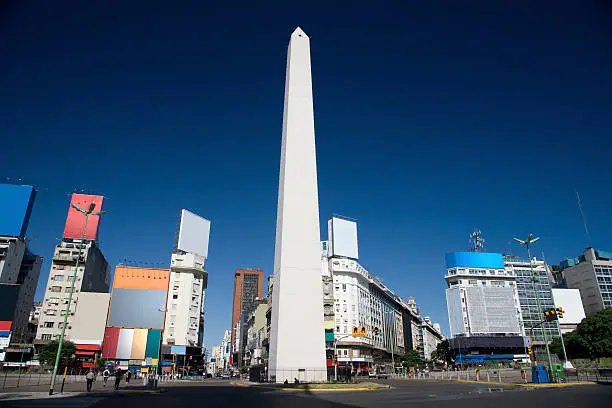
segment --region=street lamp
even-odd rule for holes
[[[533,268],[533,264],[531,255],[530,246],[531,245],[540,240],[540,237],[535,237],[530,233],[525,241],[517,238],[513,238],[513,240],[521,245],[525,246],[528,254],[532,284],[535,292],[536,297],[536,301],[538,309],[538,316],[543,312],[542,308],[539,294],[539,290],[536,284],[536,278],[534,274]],[[549,348],[548,341],[545,328],[542,326],[542,330],[549,366],[549,370],[552,371],[552,363]],[[530,329],[532,333],[535,326]],[[535,354],[534,356],[534,363],[535,361]]]
[[[65,311],[59,342],[49,391],[49,395],[53,394],[56,377],[60,360],[61,352],[67,324],[67,319],[70,312],[70,308],[75,285],[76,277],[84,244],[85,237],[88,220],[90,215],[93,216],[100,216],[106,213],[106,211],[100,211],[94,212],[96,204],[92,202],[86,210],[73,203],[70,204],[76,210],[85,215],[85,220],[79,245],[79,249],[72,277],[71,287]]]

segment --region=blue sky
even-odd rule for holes
[[[311,38],[321,220],[336,212],[359,220],[360,262],[403,297],[414,296],[423,313],[448,328],[444,292],[444,253],[467,248],[468,235],[475,226],[484,231],[489,251],[521,251],[508,240],[533,232],[543,238],[536,250],[552,262],[579,254],[587,244],[574,194],[580,190],[595,247],[612,249],[612,202],[610,154],[612,146],[612,12],[603,2],[418,2],[383,2],[384,7],[365,2],[248,3],[208,2],[105,2],[95,6],[78,1],[14,3],[0,5],[0,33],[5,40],[0,47],[0,121],[1,125],[0,176],[36,186],[40,190],[29,227],[32,248],[46,258],[36,297],[42,296],[54,244],[61,235],[71,191],[106,195],[108,213],[100,226],[101,247],[113,267],[122,259],[168,265],[179,208],[186,208],[212,220],[208,268],[210,276],[206,305],[206,345],[216,344],[230,323],[233,271],[240,266],[272,271],[281,133],[286,49],[291,31],[299,24]]]

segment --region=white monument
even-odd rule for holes
[[[311,70],[309,37],[298,27],[292,34],[289,42],[287,62],[279,188],[275,252],[269,363],[268,373],[271,380],[276,382],[293,381],[296,377],[302,381],[327,381],[323,312],[319,213]]]

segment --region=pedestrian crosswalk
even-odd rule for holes
[[[5,401],[0,401],[0,407],[23,408],[87,408],[92,406],[105,399],[104,397],[88,397],[84,396],[82,397],[58,398],[36,399],[24,399]]]

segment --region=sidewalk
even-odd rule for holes
[[[37,399],[60,398],[81,396],[94,397],[107,397],[126,396],[148,394],[158,394],[166,390],[162,388],[151,389],[143,386],[141,382],[137,383],[132,382],[128,387],[123,381],[118,391],[114,390],[114,382],[109,381],[105,388],[102,381],[94,382],[91,392],[86,392],[86,383],[77,383],[65,384],[64,392],[60,394],[61,383],[56,385],[54,394],[49,396],[49,385],[25,387],[0,393],[0,401],[27,399]]]

